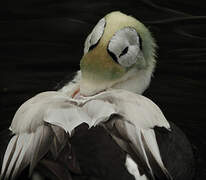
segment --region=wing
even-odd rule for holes
[[[106,122],[110,117],[111,116],[116,113],[116,111],[113,104],[100,100],[84,101],[79,101],[77,100],[72,102],[78,103],[80,102],[79,107],[75,106],[71,106],[71,104],[64,103],[60,102],[59,104],[55,104],[55,105],[49,108],[45,115],[44,121],[50,124],[61,127],[63,129],[71,135],[74,128],[83,123],[85,123],[89,125],[89,127],[95,126],[101,122]]]
[[[72,101],[78,105],[78,106],[73,107],[61,104],[60,106],[49,109],[48,114],[45,121],[51,124],[59,126],[69,133],[79,124],[83,122],[83,119],[90,127],[99,124],[104,124],[106,128],[109,123],[111,128],[107,128],[110,133],[119,145],[135,159],[137,163],[140,163],[143,168],[151,179],[157,177],[160,179],[171,179],[169,174],[162,161],[154,130],[154,127],[165,127],[169,131],[170,126],[160,109],[150,100],[140,95],[137,95],[124,90],[110,90],[91,97],[84,97]],[[119,118],[110,119],[115,116]],[[60,116],[64,117],[58,118]]]
[[[150,100],[142,96],[122,90],[111,90],[95,97],[111,103],[115,106],[117,116],[112,120],[104,124],[109,132],[119,145],[127,152],[132,156],[137,163],[141,163],[141,165],[151,179],[157,177],[160,179],[171,179],[169,174],[162,161],[154,130],[154,127],[165,127],[170,132],[170,126],[160,109]]]
[[[1,177],[7,179],[12,178],[10,179],[14,179],[29,163],[30,165],[30,171],[31,173],[36,164],[43,156],[48,151],[53,139],[53,134],[51,130],[48,126],[41,126],[37,128],[37,130],[33,133],[24,133],[16,135],[13,136],[8,145],[4,156],[2,168],[1,173]]]
[[[14,134],[9,143],[5,152],[2,165],[1,174],[1,179],[13,179],[20,174],[23,169],[30,164],[30,175],[36,165],[43,156],[50,150],[55,158],[63,147],[65,141],[70,136],[64,130],[58,126],[61,122],[67,120],[64,118],[70,117],[70,128],[71,130],[80,124],[85,121],[79,121],[75,122],[73,118],[78,118],[74,114],[79,112],[69,110],[71,109],[75,109],[74,106],[70,102],[67,97],[58,92],[45,92],[39,94],[25,102],[18,110],[15,115],[10,128]],[[54,126],[46,122],[53,118],[58,119],[58,123]],[[68,114],[66,117],[62,111]],[[65,112],[65,106],[68,110]],[[53,108],[56,108],[55,113],[54,112]],[[48,114],[51,112],[51,115]]]
[[[105,126],[114,139],[121,148],[129,154],[139,167],[140,169],[141,175],[146,174],[148,178],[153,179],[156,177],[159,179],[171,179],[170,175],[169,174],[162,161],[158,145],[157,143],[155,134],[153,129],[147,129],[149,130],[141,129],[136,127],[132,124],[127,121],[127,120],[120,119],[114,121],[112,128],[108,129],[108,125]]]
[[[94,100],[90,101],[90,99],[84,100],[79,99],[77,100],[69,98],[68,96],[60,92],[51,91],[38,94],[24,103],[18,110],[15,115],[10,128],[14,134],[7,147],[4,157],[1,172],[1,178],[15,178],[26,166],[30,165],[30,175],[36,165],[43,156],[50,150],[55,159],[63,148],[66,142],[76,127],[83,123],[87,123],[90,127],[102,122],[107,121],[111,115],[115,112],[114,106],[110,103],[99,100]]]
[[[121,118],[113,123],[115,126],[116,130],[120,135],[119,139],[124,139],[121,143],[121,148],[129,147],[128,152],[132,154],[134,158],[139,157],[140,161],[150,173],[154,177],[152,169],[157,166],[167,177],[168,174],[162,162],[155,135],[153,130],[154,126],[164,126],[168,129],[169,125],[158,107],[153,103],[142,96],[138,95],[122,90],[114,90],[112,91],[107,91],[91,97],[86,97],[77,96],[78,99],[72,99],[60,92],[44,92],[30,99],[21,106],[15,115],[11,125],[11,129],[15,134],[8,146],[4,157],[1,176],[14,178],[24,167],[30,164],[30,174],[37,163],[50,149],[54,155],[59,152],[64,144],[64,138],[62,139],[62,132],[71,135],[75,127],[83,123],[88,123],[89,127],[106,123],[113,116],[117,115]]]

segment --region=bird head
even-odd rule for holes
[[[122,88],[137,93],[141,93],[148,87],[155,65],[155,49],[156,45],[150,31],[139,21],[133,17],[116,11],[108,14],[98,22],[86,39],[84,49],[84,54],[80,63],[81,74],[80,87],[80,93],[86,96],[93,95],[105,90],[112,88]]]

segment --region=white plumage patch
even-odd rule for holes
[[[56,136],[60,143],[62,135],[61,130],[71,134],[74,128],[85,122],[91,127],[99,124],[103,124],[108,121],[113,114],[118,115],[119,118],[115,119],[113,123],[119,131],[120,135],[132,143],[132,148],[139,154],[150,170],[152,175],[152,168],[148,159],[147,152],[149,150],[155,160],[167,175],[167,171],[162,162],[153,128],[155,126],[165,127],[165,128],[169,129],[169,125],[161,111],[152,101],[142,96],[123,90],[109,90],[90,97],[76,96],[76,100],[66,96],[60,92],[48,92],[42,93],[32,98],[23,104],[17,112],[10,127],[15,134],[8,146],[4,157],[1,176],[14,178],[23,169],[30,164],[30,174],[38,162],[53,146]],[[123,144],[118,144],[124,149]],[[60,131],[56,127],[60,127]]]
[[[96,45],[102,36],[103,34],[106,22],[105,18],[102,18],[96,25],[92,31],[88,36],[85,42],[84,53],[85,55],[88,52],[91,47],[92,46]]]
[[[135,180],[148,180],[146,176],[144,175],[140,175],[140,173],[138,167],[138,166],[134,161],[128,154],[126,157],[126,160],[125,165],[129,173],[133,175],[135,178]]]
[[[136,30],[134,28],[130,27],[125,27],[116,32],[112,38],[111,39],[108,45],[108,51],[113,53],[116,56],[118,63],[125,67],[129,67],[137,63],[138,58],[138,56],[141,61],[140,55],[141,57],[142,55],[140,52],[140,46],[139,37]]]

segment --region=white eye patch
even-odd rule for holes
[[[139,55],[140,55],[140,41],[139,36],[134,28],[130,27],[125,27],[116,32],[111,39],[108,46],[108,51],[109,53],[115,61],[116,61],[121,65],[125,67],[129,67],[136,63]]]
[[[88,36],[85,42],[84,50],[84,54],[85,54],[91,49],[97,45],[99,41],[103,34],[106,23],[106,22],[105,18],[102,18],[96,25],[92,31]]]

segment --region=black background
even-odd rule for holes
[[[174,122],[185,132],[193,146],[197,163],[197,169],[196,180],[206,179],[206,157],[205,153],[206,147],[206,109],[205,83],[206,69],[206,19],[205,6],[203,1],[185,0],[132,0],[122,1],[114,0],[112,1],[80,0],[11,0],[9,1],[0,1],[0,75],[1,79],[0,96],[0,131],[4,131],[9,125],[17,108],[26,100],[32,96],[42,91],[51,90],[66,76],[79,69],[79,62],[81,58],[83,50],[83,44],[86,37],[98,20],[111,11],[118,10],[135,17],[147,25],[152,32],[158,44],[158,61],[156,70],[150,86],[144,95],[152,99],[163,111],[167,119]],[[3,134],[0,140],[3,141]]]

